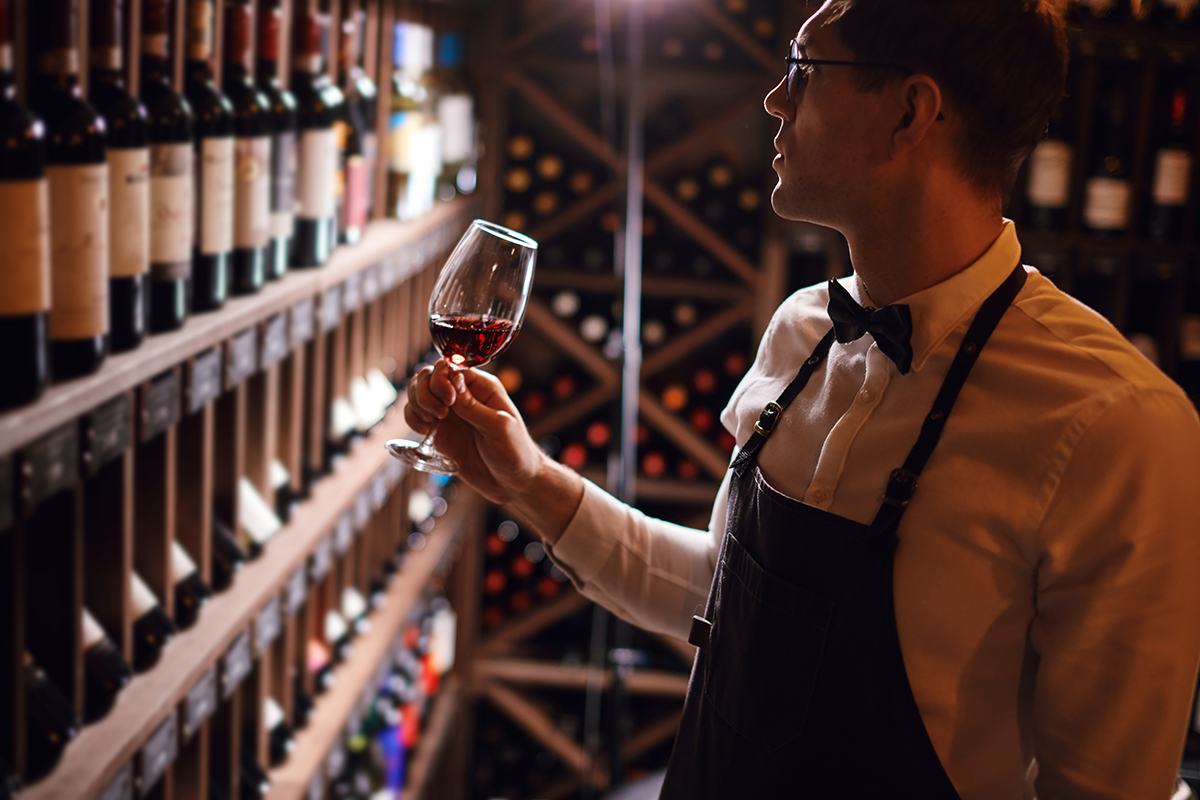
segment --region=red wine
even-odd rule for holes
[[[1188,204],[1193,164],[1193,158],[1187,136],[1188,100],[1188,75],[1175,73],[1167,83],[1167,90],[1159,102],[1167,107],[1160,111],[1166,122],[1155,156],[1155,162],[1148,214],[1147,234],[1155,241],[1168,241],[1182,239],[1185,213]]]
[[[174,638],[177,628],[162,608],[157,598],[136,573],[131,575],[131,601],[136,617],[133,625],[134,651],[134,670],[139,673],[147,671],[159,661],[163,647]]]
[[[169,53],[169,8],[165,0],[148,0],[143,7],[141,99],[149,114],[150,172],[149,184],[150,214],[149,326],[151,334],[177,330],[184,325],[189,311],[188,290],[190,281],[195,218],[194,204],[193,123],[191,106],[172,86]]]
[[[288,267],[294,224],[297,112],[296,101],[292,93],[282,87],[278,76],[279,40],[282,12],[275,3],[260,3],[256,76],[259,89],[268,98],[272,122],[270,207],[271,211],[271,235],[267,260],[267,278],[273,280],[283,277]]]
[[[228,98],[215,87],[210,63],[213,31],[213,3],[209,0],[188,0],[187,52],[185,93],[193,111],[196,132],[195,149],[196,228],[194,237],[191,294],[191,307],[194,312],[212,311],[223,307],[229,292],[230,255],[234,244],[234,177],[235,151],[233,107]]]
[[[148,122],[146,109],[125,89],[121,38],[122,0],[95,0],[90,10],[89,98],[106,120],[108,139],[107,160],[109,172],[109,282],[110,348],[115,353],[139,347],[145,336],[147,321],[146,277],[149,267],[149,177]]]
[[[23,682],[26,695],[26,725],[27,759],[25,776],[27,780],[35,781],[50,771],[58,761],[64,748],[80,732],[81,724],[70,703],[37,664],[27,651],[23,663]]]
[[[30,8],[37,48],[39,72],[32,82],[31,104],[46,126],[46,173],[49,183],[52,304],[49,319],[51,370],[55,380],[91,374],[99,369],[107,354],[108,312],[108,175],[105,124],[93,106],[82,99],[79,81],[78,0],[57,0],[34,5]]]
[[[82,631],[84,646],[85,684],[85,722],[93,722],[105,716],[112,707],[118,694],[132,680],[133,672],[119,650],[98,622],[85,607],[82,617]]]
[[[454,365],[460,367],[472,367],[485,364],[505,349],[517,335],[520,327],[507,320],[478,315],[430,315],[430,330],[433,341],[439,351]]]
[[[8,408],[32,402],[42,395],[48,379],[47,322],[50,305],[50,279],[48,185],[45,175],[45,144],[42,126],[34,115],[17,101],[12,69],[12,45],[9,0],[0,0],[0,240],[6,243],[6,264],[0,275],[0,341],[4,342],[0,356],[0,408]]]
[[[255,86],[251,76],[251,32],[253,12],[249,4],[239,2],[225,5],[226,39],[223,89],[233,105],[235,141],[235,158],[233,246],[231,257],[231,290],[236,296],[258,292],[265,280],[267,249],[270,238],[270,177],[272,121],[269,101]]]

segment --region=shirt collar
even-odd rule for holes
[[[935,348],[961,324],[971,319],[980,305],[1009,275],[1020,259],[1021,249],[1013,221],[1005,219],[1002,231],[986,252],[971,265],[946,280],[896,301],[909,305],[913,323],[912,345],[913,351],[912,369],[919,372]],[[847,287],[861,304],[870,305],[865,289],[856,277]]]

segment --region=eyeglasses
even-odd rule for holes
[[[789,55],[784,59],[787,65],[784,85],[786,97],[789,103],[796,83],[800,80],[806,81],[809,73],[801,68],[820,65],[839,66],[852,66],[868,68],[889,69],[898,69],[909,75],[916,73],[913,69],[905,65],[894,63],[869,62],[815,59],[800,56],[800,49],[796,39],[791,39],[789,46]],[[944,116],[939,113],[937,120],[943,120]]]

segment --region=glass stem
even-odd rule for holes
[[[417,448],[417,452],[422,456],[428,458],[434,456],[436,452],[433,442],[439,421],[435,419]]]

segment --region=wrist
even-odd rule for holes
[[[583,498],[584,484],[582,477],[572,470],[555,461],[540,451],[538,462],[521,495],[514,502],[515,510],[530,523],[537,534],[551,546],[557,542],[573,518]]]

